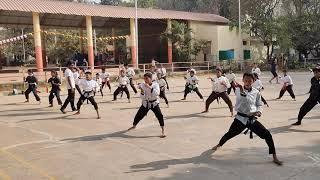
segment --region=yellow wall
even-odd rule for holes
[[[189,21],[189,26],[192,30],[194,34],[194,38],[206,40],[211,41],[211,57],[215,58],[218,57],[220,50],[226,50],[235,49],[235,60],[239,60],[243,56],[243,50],[246,49],[251,50],[251,57],[253,61],[259,61],[265,58],[266,50],[262,42],[256,41],[250,41],[248,46],[241,46],[242,42],[240,38],[239,34],[236,28],[230,30],[229,26],[225,26],[215,25],[209,23],[193,21]],[[197,61],[203,61],[203,54],[201,51],[197,57]],[[249,35],[242,35],[242,39],[250,39]],[[239,52],[242,53],[240,56]]]

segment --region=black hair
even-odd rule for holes
[[[34,72],[30,69],[26,72],[31,73],[32,73]]]
[[[85,74],[87,74],[91,75],[93,74],[89,71],[85,72]]]
[[[73,64],[75,63],[71,60],[67,62],[67,67],[68,67]]]
[[[152,79],[152,73],[150,72],[148,72],[144,74],[144,77],[150,77],[148,78]]]
[[[124,66],[128,66],[128,63],[125,63]]]
[[[53,74],[57,75],[57,71],[53,70],[51,70],[51,73],[55,73]]]
[[[103,71],[107,69],[104,67],[101,68],[102,72]]]
[[[96,72],[96,76],[101,74],[97,73]]]
[[[253,74],[256,79],[259,79],[259,77],[257,73],[253,73]]]
[[[313,68],[312,71],[315,72],[320,72],[320,68]]]
[[[247,72],[243,74],[243,78],[248,77],[252,78],[254,81],[255,77],[254,79],[254,74],[249,72]]]

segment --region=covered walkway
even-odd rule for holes
[[[132,64],[136,65],[137,63],[136,55],[134,49],[136,48],[135,39],[135,9],[127,7],[120,7],[100,5],[93,5],[77,3],[57,1],[37,0],[8,0],[4,1],[0,1],[0,25],[7,27],[25,27],[32,26],[33,28],[37,70],[41,72],[44,68],[43,47],[41,40],[41,28],[78,28],[80,32],[86,29],[87,49],[89,64],[93,70],[94,66],[93,28],[101,29],[110,28],[117,28],[130,27],[130,31],[129,46],[131,50],[131,54]],[[211,14],[193,13],[177,11],[172,11],[153,9],[138,9],[138,18],[143,20],[139,22],[139,27],[142,26],[141,22],[145,22],[145,24],[156,24],[154,23],[149,23],[153,20],[157,20],[162,22],[166,25],[163,27],[159,27],[159,29],[167,29],[171,27],[171,20],[197,21],[220,25],[225,25],[229,22],[227,19],[217,15]],[[168,40],[165,47],[167,48],[167,62],[172,64],[172,43]],[[146,46],[142,38],[142,45],[139,44],[139,49],[144,49]],[[148,28],[142,28],[142,30],[148,30]],[[143,51],[140,51],[139,56]],[[144,53],[140,55],[143,57]]]

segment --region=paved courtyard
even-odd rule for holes
[[[310,84],[311,73],[295,73],[291,74],[295,84],[294,89],[298,100],[293,102],[287,93],[283,100],[275,101],[282,85],[267,83],[270,73],[264,72],[262,79],[266,89],[263,93],[271,108],[265,107],[263,115],[260,121],[272,132],[279,157],[284,161],[284,166],[278,167],[272,163],[272,159],[268,154],[268,149],[264,141],[255,136],[251,141],[248,135],[241,135],[231,140],[221,149],[212,155],[207,150],[217,143],[221,137],[228,129],[233,119],[229,115],[228,109],[224,101],[220,104],[213,102],[209,114],[200,114],[204,109],[204,103],[194,94],[189,95],[186,102],[179,101],[183,97],[184,81],[182,77],[168,79],[172,89],[168,93],[171,108],[166,108],[165,104],[161,101],[162,110],[165,118],[167,138],[159,139],[160,128],[152,112],[141,122],[136,130],[129,132],[124,131],[132,125],[133,118],[141,102],[137,95],[129,105],[124,97],[117,102],[111,102],[112,98],[110,92],[103,99],[98,95],[96,99],[99,103],[102,119],[98,120],[92,106],[88,105],[83,106],[82,116],[73,116],[71,111],[67,115],[61,114],[57,105],[53,108],[48,108],[47,94],[41,92],[42,104],[38,105],[31,94],[31,103],[23,104],[24,96],[0,96],[0,179],[7,180],[40,180],[44,179],[71,180],[200,180],[222,179],[227,180],[320,180],[320,115],[318,106],[307,116],[300,127],[293,127],[289,125],[296,121],[298,110],[308,96]],[[200,76],[200,90],[206,99],[210,94],[212,86],[206,76]],[[233,92],[231,97],[234,103],[235,98]],[[66,99],[64,90],[62,100]]]

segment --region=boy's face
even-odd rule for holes
[[[194,72],[192,70],[190,73],[191,78],[192,77],[194,76]]]
[[[86,81],[87,80],[91,80],[91,74],[85,74]]]
[[[157,74],[157,78],[160,79],[161,79],[161,74]]]
[[[105,73],[105,69],[102,69],[102,73]]]
[[[144,76],[144,80],[146,84],[151,84],[152,83],[152,79],[150,77],[146,76]]]
[[[252,77],[246,76],[243,78],[244,87],[248,88],[252,88],[251,87],[254,81]]]
[[[283,72],[284,76],[288,75],[287,74],[287,72]]]
[[[317,71],[314,73],[316,78],[319,78],[320,76],[320,71]]]
[[[98,75],[96,75],[97,80],[99,78],[101,77]]]
[[[72,72],[76,72],[77,70],[74,68],[72,68]]]
[[[125,76],[125,72],[123,71],[121,71],[121,76],[124,77]]]
[[[31,74],[32,76],[32,72],[28,72],[29,77]]]
[[[222,72],[218,70],[216,72],[216,76],[218,77],[222,76]]]
[[[54,77],[55,77],[55,73],[53,72],[51,72],[51,76]]]

